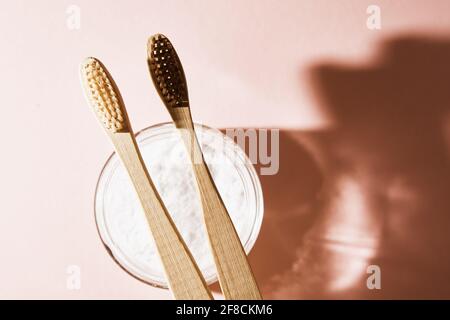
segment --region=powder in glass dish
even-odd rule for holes
[[[202,209],[190,160],[179,134],[171,124],[150,128],[138,135],[137,140],[144,160],[151,177],[163,201],[179,231],[194,257],[206,280],[210,283],[216,279],[216,273],[206,234],[204,229]],[[100,235],[117,261],[130,273],[155,285],[166,286],[163,269],[150,233],[145,216],[126,172],[117,157],[113,154],[102,172],[96,195],[96,217]],[[227,138],[219,131],[201,126],[196,126],[197,135],[201,143],[204,156],[214,180],[246,251],[250,250],[259,231],[262,217],[262,198],[261,189],[255,171],[244,153],[234,142]]]

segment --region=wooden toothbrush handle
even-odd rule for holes
[[[204,214],[204,219],[209,238],[210,243],[218,274],[221,287],[224,295],[227,300],[261,300],[262,298],[243,247],[229,215],[211,176],[206,164],[203,162],[198,164],[194,164],[194,169],[200,193]]]
[[[188,108],[174,108],[172,115],[178,128],[188,151],[192,162],[203,208],[204,218],[206,228],[221,287],[225,298],[229,300],[258,300],[262,299],[260,292],[250,266],[244,249],[230,217],[212,178],[209,170],[204,160],[201,149],[194,131]]]
[[[138,149],[133,135],[128,133],[114,133],[110,134],[116,150],[124,165],[131,179],[144,211],[168,280],[169,286],[175,298],[181,300],[212,300],[212,295],[205,281],[192,256],[175,226],[152,182],[147,171],[141,155]]]

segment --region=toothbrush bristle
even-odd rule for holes
[[[173,107],[181,107],[188,106],[188,92],[184,72],[180,61],[176,52],[168,38],[161,34],[158,34],[151,37],[148,44],[148,62],[151,75],[157,89],[161,97],[168,106]]]
[[[114,81],[102,63],[98,60],[90,57],[85,60],[81,65],[81,75],[85,86],[86,94],[90,103],[95,110],[100,120],[103,124],[105,128],[113,132],[122,132],[126,130],[125,113],[122,105],[120,93],[114,83]]]

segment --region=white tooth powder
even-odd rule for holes
[[[178,132],[172,124],[164,124],[148,128],[138,135],[137,140],[144,160],[151,177],[170,214],[208,283],[214,282],[217,278],[213,260],[204,228],[201,204],[197,191],[191,164],[184,145]],[[113,155],[108,161],[100,177],[96,192],[96,221],[101,238],[119,264],[134,276],[151,284],[163,287],[167,286],[161,264],[143,212],[130,180],[118,157]],[[204,156],[216,184],[246,251],[250,251],[259,232],[263,213],[262,191],[254,168],[242,150],[230,139],[225,136],[219,131],[196,124],[197,135],[201,143]]]

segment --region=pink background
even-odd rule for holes
[[[0,190],[2,207],[0,213],[0,298],[111,298],[166,299],[171,297],[167,291],[150,287],[134,279],[120,269],[107,254],[98,237],[93,218],[93,196],[98,175],[112,148],[83,99],[78,77],[78,63],[86,56],[96,56],[106,64],[120,87],[135,130],[170,119],[152,87],[146,64],[146,38],[154,33],[163,32],[174,42],[185,67],[189,85],[194,119],[217,128],[238,127],[277,127],[303,141],[301,133],[325,131],[337,121],[333,113],[327,111],[327,102],[318,95],[310,72],[312,67],[324,63],[337,63],[341,65],[366,66],[378,60],[379,48],[386,39],[412,35],[440,37],[450,37],[450,1],[388,0],[367,1],[363,0],[203,1],[98,1],[10,1],[2,3],[0,13],[1,44],[0,77],[2,91],[1,131],[3,152],[0,158]],[[295,230],[286,233],[272,225],[280,226],[277,213],[287,209],[275,203],[292,203],[294,197],[275,196],[276,178],[262,177],[267,209],[260,246],[255,248],[251,261],[265,294],[280,298],[315,297],[318,289],[273,289],[269,282],[295,271],[297,262],[293,254],[300,246]],[[380,5],[382,15],[382,30],[368,31],[366,7],[371,4]],[[68,30],[66,9],[71,3],[81,7],[81,30]],[[78,265],[81,269],[81,290],[68,290],[66,286],[68,265]],[[293,203],[288,213],[295,216],[302,205]],[[343,285],[325,297],[338,297],[339,288],[347,288]],[[278,268],[267,265],[280,260]],[[280,169],[288,160],[281,157]],[[300,194],[303,190],[299,176],[298,185]],[[401,291],[396,297],[403,297],[406,291]]]

